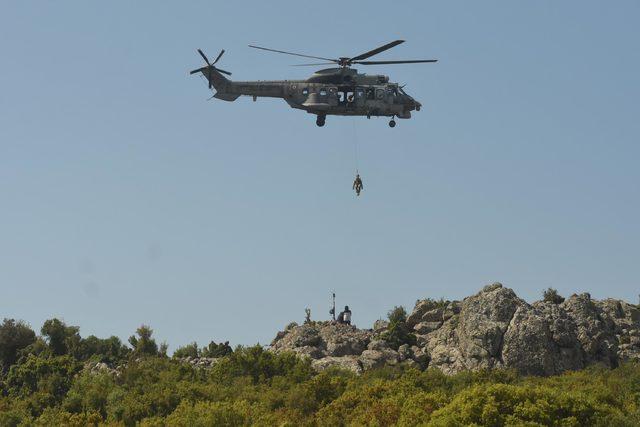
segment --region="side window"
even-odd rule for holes
[[[358,88],[356,91],[356,97],[359,98],[363,98],[364,96],[364,90],[362,88]]]
[[[384,90],[382,89],[377,89],[376,92],[376,98],[379,99],[383,99],[384,97]]]
[[[327,91],[326,88],[321,88],[319,92],[319,93],[321,96],[325,96],[327,95]]]
[[[302,89],[302,95],[307,96],[309,93],[309,89],[305,87],[305,88]]]

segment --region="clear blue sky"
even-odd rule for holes
[[[636,1],[438,2],[305,2],[3,1],[0,12],[0,316],[21,318],[36,328],[53,315],[80,327],[82,334],[129,336],[141,323],[152,325],[158,339],[175,347],[193,341],[230,340],[232,344],[266,343],[290,320],[302,321],[306,305],[315,319],[327,318],[330,291],[336,290],[339,305],[350,304],[357,324],[366,328],[395,304],[411,308],[418,297],[462,298],[491,281],[500,281],[531,302],[549,285],[566,294],[581,291],[635,301],[640,290],[640,145],[640,4]],[[315,69],[291,66],[296,58],[249,49],[250,43],[322,56],[353,56],[399,37],[408,41],[375,59],[439,58],[438,64],[364,67],[359,71],[387,74],[423,103],[423,109],[391,130],[384,119],[328,117],[325,128],[316,128],[314,116],[290,108],[281,100],[208,101],[207,83],[187,72],[203,64],[195,49],[202,48],[213,58],[222,47],[228,51],[219,64],[239,80],[305,78]],[[354,139],[358,142],[365,192],[357,200],[350,188],[355,170]]]

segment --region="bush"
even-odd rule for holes
[[[174,351],[173,356],[175,358],[185,358],[187,357],[196,358],[200,356],[200,351],[198,347],[196,342],[187,345],[179,348]]]
[[[561,296],[559,294],[556,289],[549,287],[548,289],[543,292],[543,299],[545,302],[549,302],[555,304],[561,304],[565,299]]]
[[[228,341],[226,342],[217,344],[213,341],[211,341],[208,346],[202,349],[201,354],[203,357],[216,358],[227,356],[233,352],[232,348],[229,345]]]
[[[416,345],[416,338],[406,323],[407,317],[407,312],[402,306],[395,306],[388,314],[389,324],[386,331],[381,334],[380,337],[389,343],[390,347],[396,350],[402,345],[406,344],[411,345]]]
[[[597,425],[640,426],[640,363],[626,363],[615,369],[597,367],[550,377],[524,377],[511,370],[486,370],[447,375],[436,369],[424,371],[399,367],[384,367],[359,375],[333,368],[320,373],[313,372],[309,359],[301,359],[291,353],[275,353],[260,346],[240,347],[205,369],[140,350],[140,339],[152,341],[149,331],[138,335],[138,357],[129,358],[116,370],[97,372],[83,368],[87,355],[111,354],[122,358],[120,340],[81,339],[78,346],[69,346],[66,339],[59,340],[68,354],[56,356],[45,341],[37,339],[26,347],[0,383],[0,426],[39,425],[126,425],[154,426],[177,425],[316,425],[320,426],[355,425]],[[406,312],[397,306],[388,314],[397,334],[406,322]],[[211,343],[207,351],[230,351],[227,344]],[[70,331],[66,325],[54,323],[57,331]],[[73,331],[60,335],[67,338],[77,335]],[[194,342],[185,353],[198,350]]]

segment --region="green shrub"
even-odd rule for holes
[[[549,302],[555,304],[560,304],[565,301],[564,297],[560,296],[556,289],[549,287],[548,289],[543,292],[543,299],[545,302]]]
[[[187,357],[196,358],[200,356],[200,351],[198,347],[196,342],[187,345],[176,349],[172,356],[175,358],[185,358]]]
[[[0,426],[97,425],[151,426],[266,425],[290,426],[383,425],[495,425],[595,425],[640,426],[640,363],[626,363],[615,369],[597,367],[550,377],[524,377],[511,370],[486,370],[447,375],[436,369],[420,370],[389,367],[368,371],[361,375],[333,368],[320,373],[313,372],[309,359],[301,359],[290,353],[275,353],[260,346],[240,347],[220,359],[209,369],[200,369],[163,356],[160,346],[153,355],[153,348],[150,330],[138,334],[135,357],[127,358],[119,340],[91,338],[75,340],[76,331],[60,322],[51,322],[54,332],[45,340],[38,338],[22,349],[7,373],[0,380]],[[124,363],[118,369],[95,372],[83,368],[86,357],[122,359]],[[405,323],[407,313],[398,307],[388,315],[396,331]],[[209,351],[229,351],[228,344],[211,343]],[[193,344],[188,352],[196,351],[197,345]],[[67,354],[54,355],[61,350]]]
[[[389,324],[386,331],[383,332],[380,337],[389,343],[390,347],[397,350],[402,344],[415,345],[416,343],[416,338],[406,323],[407,317],[407,313],[403,306],[395,306],[388,314]]]

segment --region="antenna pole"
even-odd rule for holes
[[[332,293],[332,308],[331,312],[333,321],[337,320],[336,319],[335,314],[335,293],[336,292]]]

